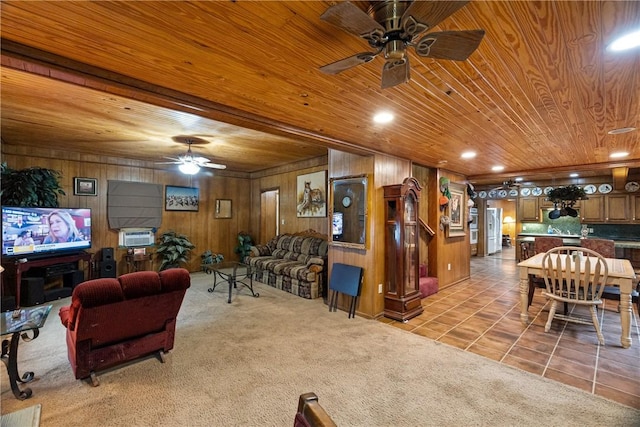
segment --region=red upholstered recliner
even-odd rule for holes
[[[422,299],[430,295],[434,294],[438,292],[439,288],[438,278],[434,277],[427,277],[427,266],[424,264],[420,264],[419,268],[420,270],[419,287]]]
[[[174,268],[160,272],[150,271],[142,271],[123,275],[118,278],[105,278],[86,281],[77,286],[73,291],[71,305],[60,309],[59,314],[63,325],[67,328],[66,335],[68,358],[76,378],[80,379],[90,377],[94,386],[100,385],[94,373],[158,351],[163,362],[165,353],[173,349],[176,319],[186,291],[190,286],[190,275],[186,269]]]

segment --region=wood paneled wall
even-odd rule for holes
[[[463,184],[465,188],[465,201],[463,208],[467,213],[466,200],[466,180],[463,176],[446,171],[433,169],[429,173],[428,190],[429,198],[435,202],[428,204],[429,215],[428,224],[436,233],[435,239],[429,241],[429,274],[438,277],[440,290],[470,277],[470,250],[468,226],[465,221],[464,229],[466,235],[458,237],[447,237],[446,230],[442,230],[439,225],[440,218],[442,214],[436,201],[440,195],[439,182],[441,177],[449,178],[449,182]],[[447,268],[451,264],[451,269]]]
[[[62,172],[61,182],[66,195],[59,198],[60,207],[92,208],[92,252],[97,253],[103,246],[116,248],[116,261],[119,275],[127,271],[123,261],[124,249],[118,247],[118,231],[109,229],[107,218],[107,180],[133,181],[168,185],[198,187],[200,191],[200,206],[198,212],[163,211],[162,224],[155,235],[171,230],[184,234],[196,245],[187,268],[191,271],[199,271],[200,255],[207,249],[224,254],[225,260],[237,260],[237,255],[233,252],[237,242],[237,232],[249,230],[250,178],[223,176],[223,174],[204,171],[193,177],[188,177],[175,170],[164,170],[154,169],[135,162],[129,165],[115,164],[108,159],[67,156],[67,159],[51,158],[57,154],[52,151],[35,153],[3,153],[3,159],[11,168],[20,169],[35,166],[49,168]],[[83,177],[98,178],[98,196],[73,196],[73,177]],[[215,199],[232,199],[232,219],[214,219]],[[160,263],[156,262],[154,266],[157,270]]]

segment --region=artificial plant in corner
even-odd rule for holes
[[[5,161],[0,166],[0,171],[1,187],[0,191],[1,197],[1,204],[5,206],[38,207],[59,207],[58,195],[66,195],[59,182],[62,176],[61,172],[47,168],[35,167],[17,170],[8,167]]]
[[[204,266],[207,265],[220,263],[224,260],[224,256],[218,253],[214,253],[210,250],[206,250],[202,255],[201,253],[201,258],[202,270],[208,273],[212,272]]]
[[[234,250],[238,254],[240,258],[240,262],[244,262],[245,258],[248,256],[251,251],[251,247],[253,244],[251,236],[247,233],[242,231],[238,233],[238,244]]]
[[[182,264],[188,262],[190,253],[195,247],[195,246],[185,235],[179,234],[174,231],[167,231],[159,236],[157,245],[156,246],[156,254],[162,257],[162,261],[159,270],[161,271],[170,268],[174,268],[178,267]]]

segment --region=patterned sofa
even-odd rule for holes
[[[308,230],[304,232],[293,234],[282,234],[274,237],[265,245],[251,246],[251,252],[244,262],[251,266],[256,280],[274,287],[304,298],[313,299],[323,296],[323,283],[325,283],[326,267],[328,248],[326,237],[312,230]]]

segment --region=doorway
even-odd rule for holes
[[[266,244],[270,239],[279,234],[279,189],[271,189],[261,191],[260,204],[260,229],[259,244]]]

